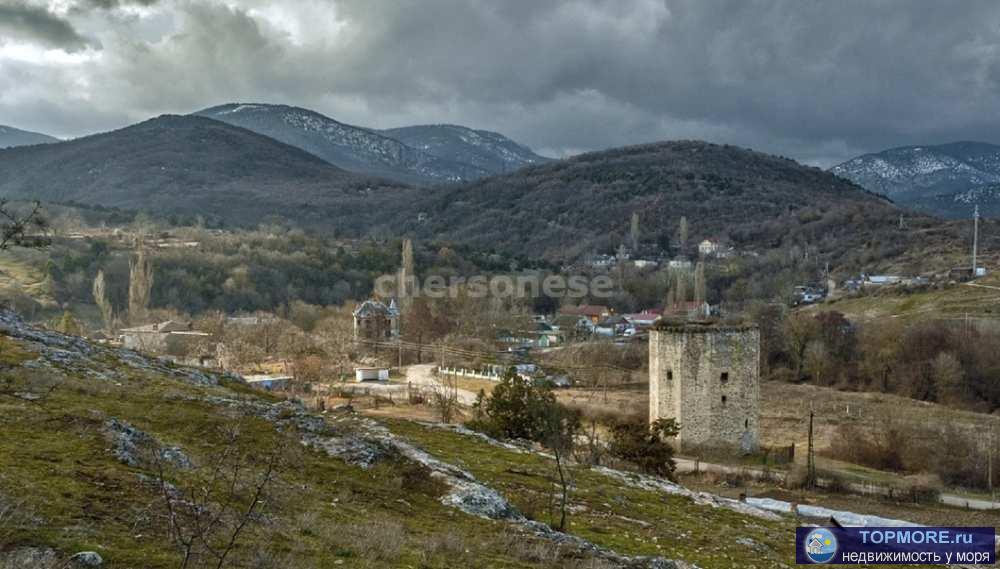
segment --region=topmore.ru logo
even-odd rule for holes
[[[829,530],[822,528],[816,528],[808,533],[805,539],[804,547],[807,558],[814,563],[829,563],[835,557],[838,547],[837,539]]]

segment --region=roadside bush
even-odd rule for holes
[[[787,473],[784,480],[784,488],[790,490],[796,490],[805,488],[808,480],[808,471],[805,465],[794,465]]]
[[[837,430],[830,448],[825,454],[833,458],[881,470],[900,471],[904,469],[903,452],[906,443],[905,436],[898,427],[887,425],[873,432],[853,425],[841,425]]]
[[[823,489],[830,493],[846,493],[849,489],[849,484],[843,477],[836,473],[827,471],[822,471],[817,473],[817,477],[821,480]]]
[[[975,433],[950,425],[939,426],[886,424],[880,428],[866,429],[859,426],[842,426],[837,429],[830,449],[823,454],[832,458],[881,470],[920,474],[924,483],[918,483],[920,478],[913,478],[906,486],[905,493],[915,501],[927,501],[940,485],[984,489],[988,487],[986,476],[990,454],[981,439],[976,438]],[[992,454],[995,472],[1000,466],[1000,455],[995,448]]]
[[[941,494],[942,484],[940,477],[934,474],[919,474],[908,476],[904,479],[905,483],[905,491],[908,499],[915,503],[937,503]]]

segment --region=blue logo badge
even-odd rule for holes
[[[828,563],[835,557],[838,547],[838,543],[836,538],[833,533],[824,528],[815,528],[807,533],[805,540],[804,547],[806,556],[812,563]]]

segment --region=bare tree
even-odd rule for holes
[[[446,378],[443,384],[439,383],[432,388],[432,404],[438,412],[440,419],[443,423],[451,423],[454,419],[457,413],[459,404],[457,389],[457,381],[453,378]]]
[[[802,366],[815,383],[823,384],[827,379],[826,376],[832,365],[828,349],[822,340],[810,340],[806,345],[803,357]]]
[[[794,380],[797,381],[802,378],[802,374],[806,361],[806,353],[808,345],[818,336],[819,324],[816,319],[809,315],[801,314],[794,314],[785,321],[785,334],[787,350],[794,368]]]
[[[630,237],[633,250],[637,250],[639,245],[640,233],[639,216],[638,212],[633,212],[630,223]]]
[[[560,520],[556,527],[560,531],[564,531],[566,526],[569,492],[571,480],[567,462],[573,454],[575,439],[580,427],[580,413],[555,403],[547,406],[541,420],[541,442],[554,456],[560,491]]]
[[[43,247],[49,244],[49,239],[44,233],[48,225],[42,214],[40,203],[36,201],[25,214],[19,214],[11,208],[7,200],[0,199],[0,251],[12,246],[29,247],[34,248]]]
[[[145,245],[139,242],[137,254],[130,261],[129,304],[129,319],[132,324],[138,324],[147,317],[153,281],[153,269],[151,260],[147,257]]]
[[[700,305],[706,301],[706,292],[705,269],[704,262],[700,261],[696,264],[694,279],[694,301]]]
[[[106,287],[105,276],[103,270],[99,270],[94,280],[92,292],[95,302],[99,309],[106,329],[109,333],[113,328],[113,308],[108,297]]]
[[[965,391],[963,385],[964,373],[960,360],[954,355],[947,352],[942,352],[932,361],[932,371],[939,402],[952,403],[962,402],[965,398]]]
[[[172,476],[161,452],[152,453],[158,497],[153,509],[181,556],[179,567],[185,569],[198,567],[221,569],[238,565],[234,553],[242,543],[245,536],[261,523],[263,511],[270,501],[272,487],[284,462],[279,441],[271,451],[261,455],[250,442],[244,441],[238,428],[232,427],[224,430],[221,450],[216,453],[212,462],[194,472],[184,472],[182,476]]]
[[[678,270],[676,273],[675,302],[683,308],[687,300],[687,274],[682,270]]]
[[[409,306],[409,298],[412,291],[409,282],[415,275],[415,269],[412,240],[408,239],[404,239],[402,243],[401,266],[398,276],[399,281],[397,293],[401,307],[405,309]]]

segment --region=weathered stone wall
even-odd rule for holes
[[[690,325],[662,326],[650,332],[650,421],[660,418],[675,418],[682,427],[677,446],[721,447],[740,448],[747,451],[757,450],[759,438],[759,370],[760,348],[759,330],[752,326]]]

